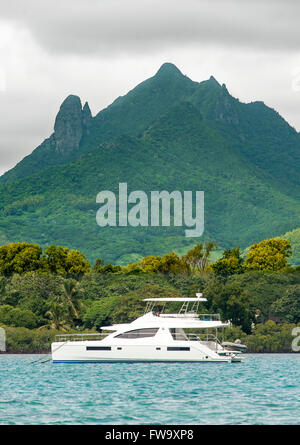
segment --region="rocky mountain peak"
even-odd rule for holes
[[[85,117],[88,118],[92,117],[92,116],[88,102],[85,102],[84,106],[82,110]]]
[[[88,103],[86,102],[83,108],[80,98],[75,95],[69,95],[63,102],[60,107],[60,109],[55,119],[54,132],[55,145],[56,151],[62,154],[67,154],[75,150],[78,150],[82,138],[84,134],[88,133],[92,117]]]
[[[217,80],[216,80],[214,76],[211,75],[208,81],[211,86],[217,87],[221,87],[221,86]]]
[[[173,64],[171,63],[164,63],[159,69],[156,74],[155,77],[172,77],[176,76],[177,77],[179,76],[184,77],[180,70]]]

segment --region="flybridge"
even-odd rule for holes
[[[204,228],[204,191],[195,191],[195,202],[193,203],[193,191],[184,191],[183,194],[179,191],[173,191],[170,193],[167,191],[150,191],[150,204],[147,195],[144,191],[138,190],[131,192],[128,196],[127,183],[119,183],[119,189],[118,200],[114,193],[108,190],[99,192],[96,198],[96,202],[103,205],[98,209],[96,216],[97,223],[100,227],[111,226],[127,227],[129,225],[133,227],[142,226],[146,227],[148,226],[157,227],[162,226],[166,227],[171,226],[171,219],[173,219],[173,225],[189,227],[191,229],[185,231],[185,237],[199,237],[203,234]],[[171,201],[172,203],[173,211],[171,216]],[[195,217],[192,216],[195,212]]]
[[[162,303],[173,302],[181,302],[182,304],[181,308],[178,313],[174,314],[164,313],[158,312],[158,315],[162,317],[185,318],[190,318],[199,319],[198,314],[197,314],[200,302],[206,302],[207,300],[206,298],[202,298],[202,293],[196,293],[196,297],[175,297],[149,298],[142,300],[148,303],[146,307],[145,313],[152,312],[156,304]],[[189,303],[194,303],[189,311],[190,306]]]
[[[200,296],[187,298],[181,297],[176,297],[156,298],[151,298],[145,299],[142,301],[151,302],[149,301],[154,302],[205,302],[208,300],[205,298],[201,298],[202,294],[197,294],[195,294]]]

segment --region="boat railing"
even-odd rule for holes
[[[192,334],[194,333],[182,333],[178,332],[180,333],[173,333],[172,335],[174,340],[198,341],[205,342],[203,341],[210,342],[215,342],[220,343],[220,342],[216,335],[212,334],[202,333]]]
[[[183,313],[165,313],[159,312],[155,315],[157,315],[163,318],[187,318],[196,319],[202,321],[220,321],[220,314],[206,314],[208,313],[202,314],[197,314],[196,312],[190,311],[189,312]]]
[[[76,333],[74,334],[59,334],[55,336],[55,338],[57,342],[68,341],[78,341],[91,340],[95,340],[99,339],[101,340],[107,336],[108,335],[110,334],[106,333]]]
[[[217,335],[210,333],[199,333],[195,334],[187,333],[181,334],[183,333],[179,333],[177,334],[173,334],[173,336],[174,340],[178,340],[195,341],[200,342],[211,349],[212,350],[216,351],[221,347],[221,343],[217,336]]]
[[[198,314],[199,319],[202,321],[220,321],[220,314],[210,314],[204,313],[206,314]]]

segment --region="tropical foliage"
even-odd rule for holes
[[[281,270],[289,266],[287,260],[290,255],[291,257],[291,245],[289,241],[284,239],[278,238],[272,238],[253,244],[250,248],[246,258],[245,265],[248,268],[254,270],[261,270],[265,271],[268,270],[272,271],[277,270]]]
[[[42,255],[42,249],[39,245],[22,242],[23,243],[12,243],[0,247],[0,272],[4,275],[9,276],[15,273],[22,274],[28,272],[36,271],[66,275],[81,275],[89,271],[90,265],[83,254],[76,250],[70,250],[67,248],[60,246],[53,245],[46,247]]]
[[[0,252],[4,252],[13,264],[23,265],[18,274],[6,268],[0,277],[0,324],[6,328],[10,339],[8,344],[11,351],[19,348],[23,351],[39,351],[48,347],[53,332],[75,332],[89,330],[98,330],[102,326],[130,321],[144,313],[143,299],[153,297],[194,296],[196,292],[202,292],[209,301],[201,304],[200,312],[220,313],[222,320],[230,322],[233,327],[226,334],[228,339],[240,338],[248,344],[250,350],[258,352],[288,350],[291,338],[290,326],[300,323],[300,272],[298,268],[286,267],[290,249],[287,240],[269,239],[262,243],[256,243],[247,250],[245,262],[238,247],[225,250],[218,260],[212,262],[212,251],[216,246],[200,244],[181,257],[173,252],[162,256],[149,256],[126,266],[106,264],[100,257],[91,270],[80,252],[76,257],[83,259],[81,273],[71,274],[66,266],[69,249],[53,246],[43,252],[41,248],[23,243],[0,247]],[[28,255],[33,259],[31,271],[27,261],[17,261],[15,257],[24,259],[31,249],[39,255]],[[170,311],[177,310],[177,303],[172,303]],[[249,257],[251,267],[246,266]],[[267,268],[262,271],[261,264]]]

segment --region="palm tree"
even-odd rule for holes
[[[37,329],[41,329],[46,327],[52,329],[60,330],[65,332],[69,330],[70,329],[65,318],[66,313],[63,304],[56,301],[52,301],[51,307],[49,311],[47,311],[45,315],[49,318],[49,322],[46,324]]]
[[[80,306],[84,305],[79,300],[78,292],[79,286],[78,282],[72,279],[68,279],[70,280],[64,280],[63,285],[63,297],[67,304],[69,312],[69,317],[71,320],[74,318],[78,319],[79,317]]]
[[[194,247],[194,248],[187,252],[187,254],[182,257],[182,260],[189,264],[192,269],[200,270],[203,271],[208,266],[209,262],[209,258],[210,254],[213,249],[217,249],[217,245],[216,244],[212,242],[208,242],[207,244],[199,244]]]

